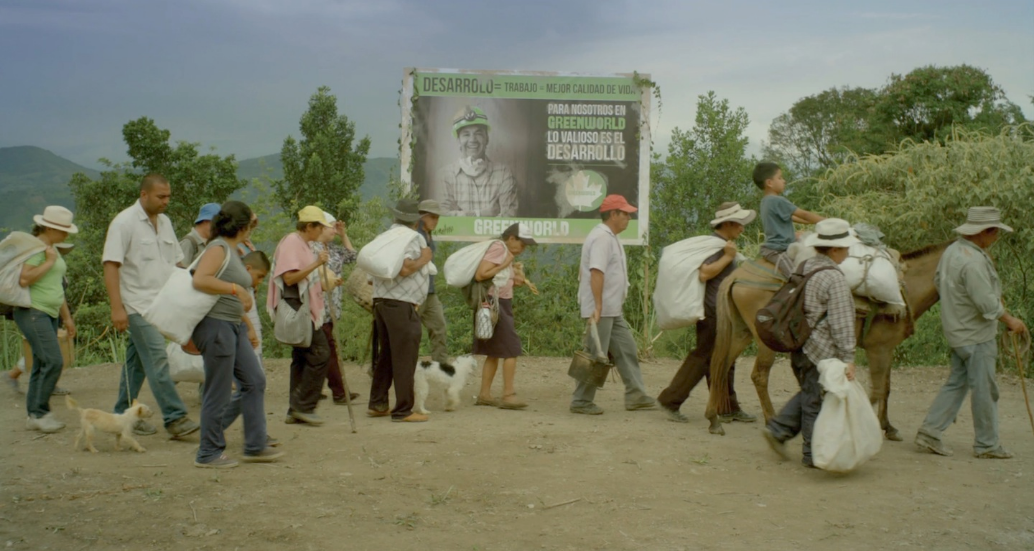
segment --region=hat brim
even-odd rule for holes
[[[71,224],[67,227],[63,227],[46,221],[42,215],[34,215],[33,218],[35,224],[66,232],[70,234],[74,234],[78,233],[78,229],[75,224]]]
[[[818,233],[813,233],[807,237],[803,244],[809,247],[842,247],[846,248],[862,242],[852,234],[845,237],[834,239],[822,239]]]
[[[750,209],[744,209],[736,214],[712,220],[709,224],[713,227],[717,226],[725,222],[735,222],[745,226],[752,222],[757,217],[757,212]]]
[[[996,227],[1010,233],[1014,231],[1010,226],[1000,223],[974,224],[967,223],[954,229],[955,232],[961,235],[970,236],[977,234],[987,229]]]
[[[537,245],[537,242],[532,238],[524,238],[518,237],[518,239],[526,245],[528,246],[532,246]]]
[[[405,213],[394,208],[390,208],[391,211],[395,220],[403,221],[409,223],[413,223],[418,222],[421,216],[420,213]]]
[[[430,209],[422,209],[418,211],[420,215],[429,214],[440,216],[442,215],[442,211],[441,213],[440,210]]]

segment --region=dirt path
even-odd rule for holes
[[[0,443],[0,549],[64,550],[403,549],[493,550],[872,549],[1034,549],[1034,444],[1016,379],[1001,381],[1000,423],[1003,443],[1018,456],[1008,461],[975,460],[971,455],[972,425],[967,404],[945,439],[958,453],[949,459],[916,452],[911,442],[886,443],[879,456],[852,475],[836,476],[799,465],[799,438],[790,444],[796,460],[780,464],[765,446],[754,425],[734,424],[724,438],[708,435],[702,414],[707,394],[698,390],[682,410],[693,420],[687,425],[668,422],[660,412],[625,412],[621,406],[621,385],[609,383],[597,396],[606,414],[594,418],[567,412],[571,381],[566,375],[566,358],[525,358],[519,363],[518,390],[532,405],[523,413],[464,405],[457,412],[443,413],[440,398],[429,399],[432,421],[414,426],[359,418],[357,434],[351,434],[344,406],[320,405],[328,424],[320,429],[282,424],[287,383],[285,361],[269,361],[269,432],[281,439],[288,454],[281,463],[214,471],[191,466],[198,437],[172,442],[159,435],[140,438],[148,453],[112,452],[113,437],[98,437],[99,454],[72,451],[77,421],[61,400],[52,400],[58,418],[71,425],[61,433],[43,437],[24,429],[24,403],[3,389]],[[910,441],[945,375],[943,367],[897,371],[893,374],[892,419]],[[115,397],[119,368],[109,364],[68,371],[61,381],[84,407],[109,408]],[[644,364],[644,377],[653,392],[661,390],[678,365],[666,360]],[[791,396],[793,379],[784,359],[773,371],[773,400],[779,407]],[[741,359],[737,385],[744,408],[757,414],[759,407],[748,376],[750,361]],[[362,396],[357,412],[364,412],[370,379],[352,364],[346,375]],[[195,420],[200,406],[194,384],[179,386]],[[239,457],[242,439],[239,423],[228,431],[229,454]],[[478,378],[467,384],[466,398],[475,394]],[[147,389],[142,400],[155,406]]]

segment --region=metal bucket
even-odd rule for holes
[[[589,321],[586,331],[591,334],[597,355],[581,350],[575,352],[568,371],[568,375],[579,382],[602,388],[613,364],[603,355],[595,323]]]

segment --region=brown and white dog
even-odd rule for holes
[[[66,395],[66,404],[68,408],[79,412],[81,428],[75,439],[75,449],[80,450],[84,438],[86,444],[85,449],[97,454],[98,450],[93,445],[94,430],[116,434],[115,451],[121,451],[121,440],[125,440],[134,451],[141,452],[147,451],[133,438],[133,427],[137,420],[150,417],[154,414],[149,407],[133,399],[131,407],[121,414],[114,414],[95,409],[81,409],[75,400]]]

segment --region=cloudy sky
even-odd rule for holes
[[[905,73],[919,66],[969,64],[985,69],[1030,118],[1034,117],[1034,3],[1030,0],[789,1],[541,0],[182,0],[173,2],[126,0],[1,0],[0,9],[0,147],[34,144],[91,167],[99,157],[126,160],[120,126],[140,116],[152,117],[177,140],[196,141],[241,159],[278,152],[287,134],[297,135],[298,120],[312,92],[327,84],[338,97],[340,107],[373,142],[372,156],[396,156],[400,114],[397,102],[404,67],[647,73],[661,86],[664,105],[654,148],[665,150],[672,127],[692,127],[696,97],[710,90],[747,110],[751,120],[749,135],[753,149],[765,138],[769,123],[798,99],[837,85],[879,87],[891,73]]]

